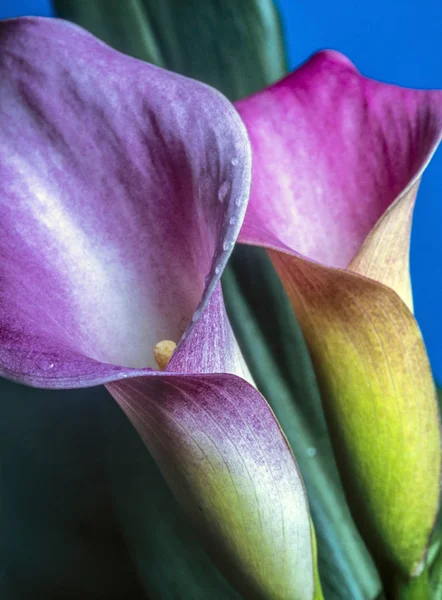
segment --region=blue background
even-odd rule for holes
[[[321,0],[313,2],[290,0],[275,0],[283,20],[290,66],[292,68],[304,61],[311,53],[321,48],[334,48],[348,55],[363,73],[379,80],[417,88],[442,88],[442,2],[438,0],[372,0],[368,3],[356,3],[352,0],[342,0],[337,3]],[[416,314],[422,329],[437,381],[442,382],[442,152],[440,149],[425,173],[418,197],[412,234],[411,267]],[[0,18],[29,14],[50,16],[52,10],[49,0],[1,0]]]

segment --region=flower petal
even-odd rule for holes
[[[346,267],[378,220],[395,199],[417,181],[440,140],[442,129],[442,92],[410,90],[377,82],[361,76],[347,58],[335,52],[325,51],[315,55],[300,68],[270,88],[235,104],[248,129],[254,155],[252,192],[249,208],[240,236],[240,241],[282,250],[290,249],[329,266]]]
[[[271,256],[289,295],[309,346],[322,392],[324,408],[338,465],[354,517],[380,567],[394,568],[407,576],[419,572],[438,509],[441,465],[438,409],[431,370],[419,329],[411,313],[397,295],[384,285],[350,272],[326,267],[297,257],[270,250]]]
[[[217,92],[204,85],[117,53],[76,26],[58,20],[18,19],[0,23],[1,150],[0,155],[0,241],[2,290],[0,296],[0,374],[19,381],[51,387],[91,385],[121,376],[125,370],[113,364],[137,369],[155,366],[152,349],[162,339],[180,340],[183,322],[189,322],[197,306],[201,315],[220,277],[241,225],[247,202],[250,180],[250,151],[244,127],[230,103]]]
[[[237,375],[253,384],[252,378],[239,348],[228,319],[226,312],[220,283],[218,283],[211,296],[207,306],[193,329],[184,333],[180,344],[167,365],[166,371],[173,373],[228,373]]]
[[[413,303],[409,263],[411,227],[414,207],[419,184],[418,180],[396,200],[387,210],[377,223],[365,240],[356,256],[352,260],[348,268],[352,271],[380,282],[394,290],[402,299],[411,311],[413,311]]]
[[[107,387],[138,430],[159,466],[166,480],[186,512],[201,529],[209,551],[242,593],[248,598],[312,599],[314,591],[312,542],[306,494],[292,454],[272,412],[260,394],[240,378],[229,375],[169,376],[147,377],[111,383]]]

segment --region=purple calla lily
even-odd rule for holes
[[[40,19],[18,19],[0,23],[0,214],[0,374],[15,381],[44,388],[76,388],[104,383],[138,429],[184,509],[202,528],[212,554],[246,597],[310,600],[314,596],[312,539],[306,495],[294,458],[269,406],[252,385],[226,316],[219,280],[239,232],[246,208],[250,184],[250,150],[245,128],[231,104],[216,91],[204,85],[119,54],[79,28],[64,22]],[[168,339],[178,344],[164,372],[155,368],[153,348],[159,341]]]
[[[120,55],[70,25],[44,21],[10,21],[2,24],[2,132],[3,140],[1,193],[3,198],[1,244],[3,287],[1,301],[2,350],[1,373],[21,381],[46,387],[80,387],[155,368],[153,346],[161,339],[178,340],[191,331],[216,287],[235,240],[245,212],[250,182],[250,154],[246,135],[234,109],[217,93],[205,86]],[[49,58],[43,66],[36,56],[42,52]]]

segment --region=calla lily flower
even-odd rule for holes
[[[440,473],[440,437],[437,402],[431,371],[420,332],[413,315],[408,259],[412,213],[420,178],[440,140],[442,131],[442,92],[409,90],[364,78],[347,58],[333,51],[320,52],[284,80],[236,105],[250,136],[254,160],[250,203],[238,241],[266,246],[284,284],[307,339],[322,390],[324,407],[339,467],[354,516],[382,572],[405,578],[418,575],[424,565],[425,553],[438,508]]]
[[[313,544],[306,495],[294,458],[269,406],[253,386],[226,316],[219,280],[239,232],[246,208],[250,184],[250,149],[245,128],[233,106],[219,93],[204,85],[122,55],[70,23],[40,19],[20,19],[0,22],[0,212],[0,376],[29,385],[46,388],[73,388],[105,384],[140,433],[183,508],[201,528],[213,556],[245,597],[311,600],[314,593]]]

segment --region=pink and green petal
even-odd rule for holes
[[[409,272],[409,241],[413,209],[420,178],[442,136],[442,91],[414,91],[380,83],[361,76],[349,61],[335,52],[319,52],[294,73],[267,90],[236,104],[250,134],[254,158],[251,201],[240,236],[243,242],[267,246],[305,333],[322,389],[324,406],[338,463],[355,518],[381,568],[392,568],[404,576],[417,575],[422,566],[439,503],[440,458],[439,418],[432,375],[420,331],[411,313],[412,299]]]
[[[111,383],[106,386],[138,430],[184,510],[201,531],[209,551],[228,577],[246,598],[293,600],[312,600],[314,593],[313,551],[307,500],[302,481],[292,454],[272,412],[263,398],[252,386],[236,376],[221,374],[217,375],[145,377]]]
[[[439,415],[433,378],[421,334],[412,314],[394,291],[379,283],[348,271],[334,269],[272,250],[270,254],[284,284],[307,341],[321,388],[324,408],[338,465],[354,517],[379,565],[383,568],[393,568],[404,576],[416,575],[422,567],[429,539],[438,510],[441,467]]]
[[[192,328],[192,315],[202,313],[221,275],[239,231],[246,207],[250,183],[250,148],[244,127],[232,105],[218,92],[202,84],[119,54],[76,26],[58,20],[20,19],[0,23],[0,91],[2,98],[0,114],[1,145],[0,160],[0,280],[0,374],[25,383],[47,387],[75,387],[91,385],[154,368],[153,346],[162,339],[180,340],[185,322]]]
[[[442,130],[442,91],[418,91],[380,83],[362,76],[346,58],[336,52],[324,51],[315,55],[296,71],[269,88],[235,104],[248,130],[253,150],[253,169],[251,198],[239,241],[296,252],[328,266],[347,267],[378,220],[395,200],[418,180],[440,141]]]

